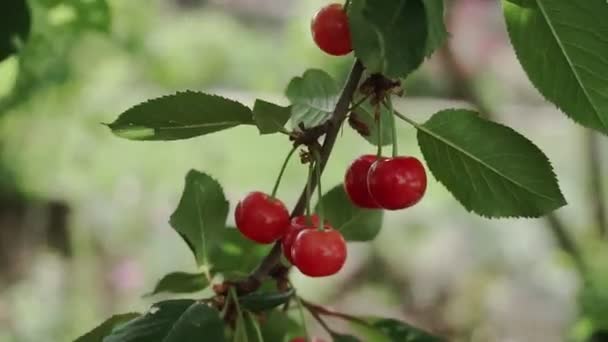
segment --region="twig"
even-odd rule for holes
[[[314,315],[315,313],[317,314],[339,318],[344,320],[349,321],[363,325],[370,325],[367,322],[357,317],[352,316],[347,314],[334,311],[318,305],[312,303],[300,298],[301,303]]]
[[[340,128],[345,120],[349,110],[349,106],[356,91],[362,76],[364,68],[362,64],[357,60],[353,66],[343,89],[333,113],[327,124],[328,129],[320,153],[320,161],[316,167],[320,168],[318,172],[322,173],[327,163],[336,141]],[[281,252],[281,244],[277,241],[269,253],[261,262],[255,270],[244,280],[236,284],[240,293],[244,293],[253,292],[258,289],[263,278],[280,262]],[[291,213],[292,217],[303,214],[306,206],[306,190],[307,186],[316,187],[316,178],[312,177],[307,183],[302,191],[298,201]]]
[[[586,134],[587,142],[588,160],[590,187],[593,211],[593,215],[595,219],[599,234],[602,239],[608,238],[608,218],[606,210],[606,204],[604,190],[602,167],[602,161],[599,140],[597,134],[590,130],[586,130]]]

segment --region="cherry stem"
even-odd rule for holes
[[[308,177],[307,175],[308,180],[306,186],[306,202],[305,206],[306,220],[308,224],[312,225],[311,213],[310,204],[312,193],[312,182],[314,165],[312,161],[310,161],[309,164],[308,173]]]
[[[296,294],[294,297],[297,303],[298,309],[299,314],[302,325],[307,342],[308,341],[310,340],[310,337],[307,326],[304,313],[304,306],[299,296]],[[294,288],[292,284],[291,286],[293,288]]]
[[[319,153],[314,147],[312,151],[315,159],[315,163],[317,167],[315,167],[316,175],[317,186],[318,198],[318,210],[317,210],[319,218],[319,225],[318,230],[322,231],[324,228],[324,213],[322,199],[323,191],[322,193],[321,177],[321,173],[320,168],[321,158]]]
[[[253,324],[253,326],[255,330],[256,336],[258,341],[264,341],[260,328],[259,324],[258,323],[255,319],[252,313],[248,312],[246,312],[246,314]]]
[[[280,172],[275,182],[271,195],[272,198],[275,198],[277,192],[284,173],[288,164],[289,161],[294,153],[297,149],[297,147],[293,147],[288,154],[284,161],[280,170]]]
[[[392,139],[393,157],[397,157],[398,155],[398,146],[397,135],[396,122],[395,118],[394,109],[391,97],[389,96],[387,99],[389,113],[391,120],[392,132],[391,137]]]
[[[383,157],[382,156],[383,139],[382,132],[383,134],[382,127],[382,123],[381,112],[379,109],[379,105],[376,105],[375,110],[374,116],[377,123],[377,133],[378,139],[377,154],[377,158]]]

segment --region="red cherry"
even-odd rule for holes
[[[388,159],[379,160],[374,163],[370,169],[368,176],[368,184],[370,193],[377,203],[384,209],[395,210],[410,207],[417,203],[423,196],[425,192],[427,184],[426,173],[424,167],[420,161],[413,157],[396,157]]]
[[[351,52],[352,48],[348,17],[341,4],[335,3],[322,8],[315,14],[312,20],[311,27],[313,38],[318,47],[325,52],[331,55],[338,56],[342,56]]]
[[[289,214],[284,204],[279,200],[261,192],[251,192],[242,200],[238,203],[235,213],[235,219],[237,227],[244,236],[256,242],[264,244],[272,243],[282,237],[286,232],[289,225]]]
[[[379,158],[375,155],[364,155],[352,161],[353,162],[346,171],[344,182],[345,190],[352,203],[359,207],[371,209],[380,208],[380,207],[372,197],[369,191],[367,180],[369,170],[372,165]]]
[[[313,229],[319,225],[319,217],[315,214],[309,217],[305,216],[298,216],[291,219],[289,227],[286,233],[281,241],[283,253],[286,258],[293,264],[293,260],[291,254],[291,249],[295,239],[300,231],[307,229]]]
[[[296,267],[304,274],[313,277],[320,277],[332,275],[340,271],[345,262],[347,254],[346,243],[342,235],[339,231],[333,229],[329,224],[326,223],[323,230],[313,229],[303,229],[297,236],[292,246],[292,258]]]

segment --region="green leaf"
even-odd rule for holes
[[[75,24],[83,28],[88,28],[108,33],[110,29],[111,19],[110,9],[106,0],[89,0],[85,1],[79,0],[66,1],[66,5],[74,6],[76,13]]]
[[[219,183],[206,174],[191,170],[186,177],[184,190],[178,206],[170,219],[171,226],[182,236],[194,254],[198,265],[210,268],[209,249],[213,244],[218,244],[219,240],[215,239],[223,232],[229,209],[229,204]]]
[[[265,342],[284,342],[292,338],[304,335],[304,331],[298,322],[287,315],[284,311],[278,310],[271,310],[268,314],[265,320],[261,325],[262,335]]]
[[[466,209],[486,217],[538,217],[548,213],[566,204],[549,161],[542,151],[526,138],[508,127],[480,118],[477,113],[466,110],[445,110],[437,113],[423,125],[418,126],[418,141],[429,168],[433,174],[462,204]]]
[[[142,314],[136,313],[126,313],[112,316],[94,329],[82,336],[73,341],[76,342],[99,342],[103,340],[103,338],[111,334],[114,329],[122,324],[134,319]]]
[[[246,238],[234,227],[226,227],[220,231],[220,233],[210,248],[210,257],[211,263],[215,272],[224,273],[238,273],[247,274],[251,271],[258,265],[260,260],[269,252],[272,246],[257,244]]]
[[[439,342],[444,341],[438,337],[429,334],[421,330],[402,322],[392,319],[370,319],[369,321],[374,329],[378,330],[384,335],[389,338],[389,341],[394,342],[400,342],[404,341],[411,342]]]
[[[291,124],[293,128],[298,128],[301,123],[307,128],[317,126],[328,120],[333,112],[337,103],[339,94],[339,88],[334,79],[324,71],[315,69],[310,69],[305,72],[302,77],[296,77],[292,79],[287,88],[286,95],[293,105],[291,108]]]
[[[369,102],[365,102],[349,115],[348,124],[366,140],[371,144],[377,146],[382,142],[382,146],[390,145],[392,141],[391,120],[390,111],[383,106],[379,107],[380,114],[380,118],[382,121],[382,128],[381,141],[379,138],[377,126],[377,122],[375,118],[375,111],[373,107]]]
[[[120,137],[132,140],[177,140],[190,138],[208,134],[230,128],[243,124],[253,124],[252,112],[249,108],[238,102],[218,96],[195,92],[187,91],[150,100],[133,107],[122,114],[112,123],[108,125],[114,134]]]
[[[572,119],[585,126],[608,133],[608,57],[608,6],[605,0],[586,0],[582,1],[562,0],[521,0],[519,1],[503,1],[504,13],[510,37],[518,58],[531,81],[544,97],[555,104]]]
[[[281,305],[284,304],[291,299],[294,294],[294,289],[289,289],[288,291],[280,292],[258,292],[239,297],[239,302],[242,308],[253,312],[257,312],[269,310]]]
[[[187,299],[165,301],[154,304],[146,314],[127,323],[114,330],[112,334],[104,338],[103,342],[137,342],[141,341],[174,342],[224,341],[224,326],[218,311],[203,303]]]
[[[363,63],[370,73],[381,73],[389,77],[396,78],[405,77],[421,65],[427,53],[428,21],[424,0],[387,0],[383,1],[361,0],[353,0],[348,12],[354,51],[356,55]]]
[[[339,230],[347,241],[369,241],[374,239],[381,230],[383,219],[383,211],[379,210],[362,209],[355,206],[349,200],[342,184],[340,184],[332,189],[322,197],[323,206],[325,217],[332,225],[335,229]],[[314,210],[318,213],[319,205],[318,203]]]
[[[444,0],[424,0],[424,5],[425,5],[428,24],[427,32],[428,32],[425,55],[429,56],[437,49],[444,44],[448,36],[444,20]]]
[[[19,51],[17,43],[24,44],[27,40],[29,36],[31,28],[31,16],[30,9],[26,1],[27,0],[2,0],[0,3],[0,61]]]
[[[334,334],[332,337],[333,341],[336,342],[361,342],[361,340],[351,335],[338,334]]]
[[[195,273],[175,272],[166,275],[157,283],[153,291],[146,296],[149,296],[164,292],[171,293],[192,293],[201,291],[209,286],[209,281],[204,273]]]
[[[266,342],[261,334],[261,330],[260,329],[259,324],[254,316],[249,312],[244,312],[243,315],[244,326],[247,334],[247,338],[248,342]]]
[[[253,112],[253,118],[261,134],[271,134],[283,130],[286,123],[289,119],[291,115],[291,108],[281,106],[258,99],[257,99],[254,105]]]

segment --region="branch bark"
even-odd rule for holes
[[[350,104],[362,77],[364,68],[362,64],[357,60],[354,64],[350,72],[332,115],[329,121],[328,128],[320,153],[320,163],[315,167],[320,167],[320,172],[323,172],[331,154],[341,127],[349,111]],[[238,290],[242,293],[254,292],[260,285],[263,279],[279,264],[281,255],[281,244],[277,241],[269,253],[261,262],[258,266],[244,281],[237,283]],[[298,216],[303,214],[306,206],[306,192],[308,184],[305,184],[298,201],[292,211],[291,216]],[[311,177],[310,186],[313,190],[316,186],[316,177]]]
[[[591,130],[587,130],[586,133],[587,142],[588,160],[590,187],[590,192],[592,203],[592,207],[593,213],[600,237],[604,239],[608,238],[608,216],[606,210],[606,203],[605,199],[602,166],[601,150],[598,135]]]

